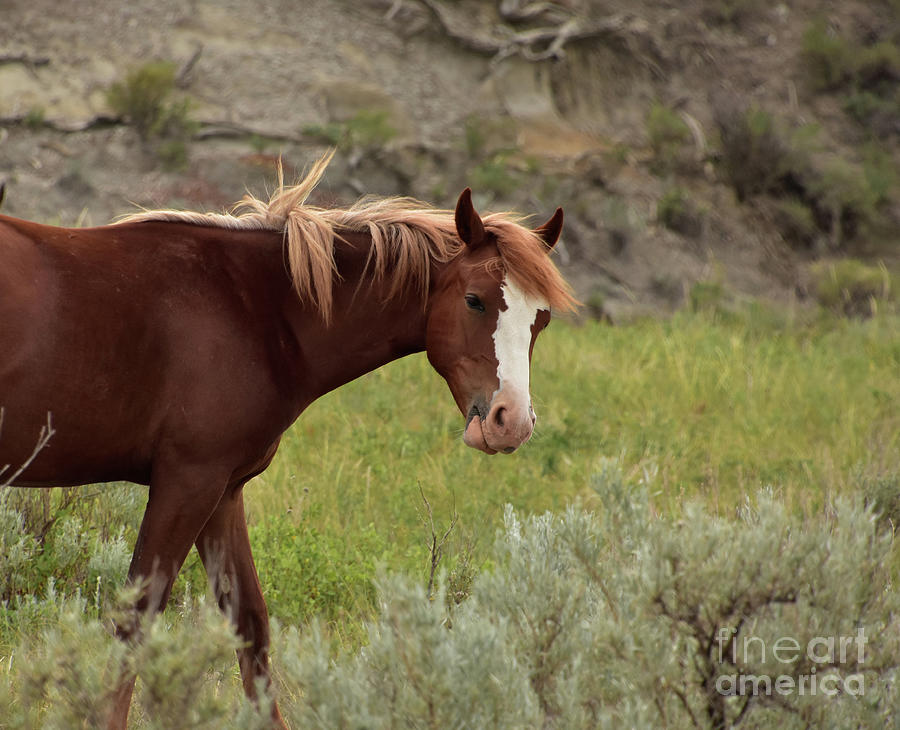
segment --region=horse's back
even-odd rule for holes
[[[243,442],[274,440],[286,424],[253,427],[255,412],[276,401],[265,338],[273,339],[277,317],[273,307],[285,285],[278,233],[267,240],[233,241],[229,232],[171,223],[128,224],[86,229],[63,229],[0,217],[0,405],[5,411],[0,439],[0,465],[21,463],[29,454],[50,412],[55,433],[52,443],[21,478],[30,484],[70,484],[117,479],[147,481],[159,445],[178,441],[189,445],[194,459],[218,458],[212,452],[241,451]],[[256,428],[251,438],[242,429]]]
[[[115,423],[104,424],[109,397],[102,394],[110,382],[110,362],[116,355],[105,348],[102,342],[115,336],[116,307],[96,270],[91,272],[90,237],[78,231],[41,225],[0,216],[0,404],[3,420],[0,436],[0,467],[16,468],[29,457],[42,429],[49,421],[56,432],[48,445],[22,478],[35,484],[71,484],[106,476],[92,453],[98,436],[114,438]],[[54,467],[58,455],[73,465],[61,471]]]
[[[43,263],[40,249],[34,237],[40,228],[25,222],[0,216],[0,353],[0,383],[8,382],[12,374],[21,371],[27,361],[33,356],[38,343],[35,335],[40,326],[47,303],[47,291],[52,288],[52,276]],[[9,386],[0,391],[0,407],[4,406],[2,396]]]

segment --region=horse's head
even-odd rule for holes
[[[508,258],[502,254],[511,244],[503,239],[504,227],[487,225],[473,208],[470,189],[466,189],[459,198],[455,213],[456,231],[463,244],[459,253],[444,268],[430,296],[426,343],[429,361],[446,380],[457,404],[466,419],[464,443],[490,454],[498,452],[511,453],[530,438],[536,418],[529,391],[530,360],[536,338],[550,321],[550,301],[533,285],[529,293],[510,270]],[[523,266],[533,274],[546,267],[558,278],[558,273],[545,258],[559,238],[563,219],[562,210],[558,208],[553,218],[532,233],[520,229],[518,257],[537,261],[539,265]]]

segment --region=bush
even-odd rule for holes
[[[795,159],[795,153],[776,129],[772,116],[763,110],[731,101],[722,101],[714,107],[714,119],[719,131],[721,143],[720,165],[728,181],[734,188],[739,200],[744,200],[754,195],[767,192],[778,193],[784,188],[786,176],[792,175]]]
[[[726,299],[726,293],[723,285],[717,281],[698,281],[691,288],[688,295],[688,299],[691,310],[695,312],[708,311],[718,311]]]
[[[374,528],[358,533],[357,549],[349,549],[344,542],[329,533],[323,533],[314,528],[314,510],[298,526],[287,515],[273,516],[250,528],[250,535],[263,592],[272,615],[288,623],[303,623],[318,615],[331,623],[348,616],[357,616],[369,612],[375,603],[375,591],[372,579],[375,574],[375,562],[383,552],[384,547]]]
[[[338,651],[320,620],[301,630],[274,625],[272,643],[281,710],[294,727],[482,727],[515,728],[624,727],[724,728],[887,727],[899,721],[900,638],[896,625],[900,596],[892,587],[898,487],[895,473],[855,479],[861,491],[829,502],[804,518],[792,513],[770,489],[720,508],[728,516],[715,516],[698,502],[686,502],[673,517],[660,516],[652,498],[660,494],[655,465],[645,460],[627,476],[618,461],[602,459],[591,482],[595,512],[574,504],[562,512],[523,517],[507,506],[488,569],[475,576],[469,596],[429,595],[422,581],[382,574],[377,581],[377,616],[364,625],[364,646]],[[143,643],[126,644],[114,638],[97,615],[98,605],[82,595],[63,596],[50,588],[42,599],[27,600],[41,627],[6,650],[0,663],[0,722],[10,729],[98,727],[120,678],[139,672],[131,723],[146,728],[267,728],[270,700],[263,691],[258,708],[245,700],[234,672],[234,650],[240,643],[226,618],[210,603],[184,595],[177,608],[145,624]],[[316,550],[323,556],[315,570],[329,573],[329,564],[349,562],[340,544],[294,526],[284,517],[256,527],[261,563],[271,554],[297,559]],[[121,592],[109,616],[128,609],[136,596],[133,589]],[[18,535],[25,520],[15,520],[11,530]]]
[[[873,143],[866,146],[863,151],[864,157],[862,166],[863,172],[872,200],[876,206],[888,203],[893,198],[900,179],[896,165],[890,152],[877,143]]]
[[[585,302],[586,311],[592,318],[602,322],[611,323],[611,317],[607,309],[606,304],[607,297],[603,289],[599,287],[591,291]]]
[[[169,100],[175,88],[176,66],[170,62],[151,62],[129,72],[123,81],[112,84],[107,93],[107,100],[116,113],[126,118],[136,129],[141,137],[146,140],[153,135],[158,135],[166,125],[171,113],[171,109]]]
[[[180,139],[162,141],[157,148],[157,156],[163,165],[164,169],[172,171],[182,171],[187,168],[188,162],[188,150],[184,140]]]
[[[654,165],[658,171],[663,172],[675,169],[685,162],[685,158],[689,151],[688,146],[691,140],[690,130],[682,118],[668,107],[656,101],[649,111],[646,124],[649,143],[654,155]]]
[[[163,163],[170,169],[181,169],[187,165],[187,142],[196,129],[196,124],[190,120],[190,105],[188,99],[172,99],[175,91],[176,67],[172,62],[150,62],[129,72],[124,79],[111,85],[107,92],[107,101],[114,111],[132,124],[145,143],[156,140],[156,151]]]
[[[859,49],[856,55],[855,68],[855,78],[860,87],[873,90],[881,95],[892,92],[900,78],[900,48],[893,43],[885,41],[881,41],[872,45]]]
[[[759,14],[767,8],[767,4],[763,3],[758,0],[707,0],[703,5],[703,17],[712,23],[729,24],[740,26],[742,22]]]
[[[44,595],[50,586],[66,595],[80,591],[86,595],[99,592],[104,599],[121,586],[126,574],[141,507],[134,487],[109,485],[98,494],[89,495],[73,490],[31,490],[0,488],[0,599],[15,608],[17,599],[31,594]]]
[[[695,206],[684,190],[674,186],[664,194],[657,205],[657,218],[665,227],[675,232],[692,238],[697,237],[701,234],[703,226],[703,214]]]
[[[892,617],[900,607],[898,595],[889,589],[893,550],[890,532],[879,529],[874,512],[855,499],[837,501],[825,516],[799,521],[768,491],[737,506],[733,518],[712,517],[696,503],[688,505],[682,518],[672,521],[656,518],[648,495],[653,483],[652,471],[630,484],[615,464],[606,463],[593,484],[604,506],[597,515],[573,506],[564,513],[521,518],[509,507],[495,549],[496,570],[479,575],[470,599],[454,609],[452,629],[447,628],[444,601],[428,601],[424,592],[399,579],[380,580],[380,616],[368,625],[368,646],[335,659],[320,629],[302,638],[295,630],[281,637],[284,687],[297,701],[282,708],[298,727],[394,727],[398,721],[422,727],[666,727],[675,728],[884,726],[896,718],[896,683],[900,654]],[[846,689],[833,695],[808,690],[815,674]]]
[[[506,196],[515,191],[519,185],[519,177],[509,164],[510,151],[503,151],[492,155],[475,166],[471,171],[472,188],[480,192],[489,192],[499,196]]]
[[[25,126],[32,131],[40,129],[44,124],[46,120],[46,114],[45,109],[41,106],[32,106],[27,112],[23,120]]]
[[[803,59],[813,88],[824,92],[847,88],[848,94],[844,101],[844,110],[877,137],[884,137],[897,133],[896,119],[900,108],[900,48],[892,41],[881,40],[867,46],[845,39],[829,30],[822,19],[810,25],[804,36]]]
[[[821,305],[839,314],[849,316],[872,316],[880,306],[889,305],[896,301],[896,294],[891,275],[884,266],[871,266],[854,259],[845,259],[835,262],[819,262],[812,267],[813,289],[816,298]]]
[[[391,121],[390,112],[383,110],[374,109],[370,110],[361,110],[345,122],[331,122],[321,125],[317,124],[304,127],[304,133],[317,138],[328,144],[346,151],[377,148],[382,146],[395,137],[397,132]]]
[[[825,91],[833,90],[840,87],[852,78],[854,73],[854,50],[850,43],[829,29],[825,20],[821,19],[811,24],[804,34],[802,56],[810,82],[814,89]]]
[[[52,595],[44,603],[44,626],[30,639],[23,640],[0,671],[0,704],[4,729],[103,727],[113,694],[123,678],[137,672],[138,678],[129,724],[161,730],[171,728],[266,728],[267,699],[258,710],[243,698],[231,677],[235,650],[241,643],[228,621],[215,605],[184,603],[177,614],[160,615],[145,624],[142,643],[127,644],[115,638],[93,614],[84,598]],[[123,591],[117,602],[123,611],[134,601],[133,591]]]
[[[864,128],[876,139],[882,139],[890,137],[898,132],[897,119],[900,114],[900,93],[895,93],[882,96],[867,90],[854,90],[843,100],[843,109],[851,118]]]
[[[14,596],[30,587],[32,583],[33,559],[40,549],[40,545],[34,535],[27,531],[23,514],[10,503],[10,488],[0,487],[0,602],[7,602]]]
[[[808,249],[813,247],[819,232],[812,210],[797,198],[790,197],[773,201],[772,210],[775,223],[787,242],[794,248]]]
[[[718,104],[714,111],[722,143],[720,166],[740,201],[759,194],[785,200],[776,213],[776,222],[784,224],[789,236],[797,236],[804,241],[810,240],[809,222],[828,236],[833,249],[843,248],[861,233],[881,224],[883,215],[878,207],[890,199],[896,176],[886,156],[869,154],[863,166],[834,154],[825,154],[815,148],[816,127],[800,127],[790,136],[779,130],[771,116],[763,110],[743,107],[738,101]],[[800,204],[808,209],[808,214],[799,211]]]
[[[346,131],[349,147],[354,148],[369,148],[382,146],[396,135],[396,130],[391,123],[389,112],[381,110],[362,110],[347,122]]]
[[[863,169],[836,156],[831,156],[826,158],[819,169],[809,175],[808,193],[813,197],[818,211],[827,223],[833,249],[839,249],[863,228],[875,219],[878,197],[871,187]]]
[[[888,530],[895,535],[900,528],[900,474],[873,476],[858,475],[866,505],[873,510],[882,529]]]

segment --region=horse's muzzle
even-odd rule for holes
[[[536,419],[530,404],[524,408],[498,395],[491,404],[486,416],[482,417],[478,409],[474,405],[470,412],[463,439],[467,445],[489,454],[501,452],[511,454],[531,437]]]

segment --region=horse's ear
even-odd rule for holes
[[[554,247],[560,236],[563,225],[563,209],[558,207],[554,214],[545,224],[534,230],[534,233],[538,235],[544,242],[547,247],[548,251]]]
[[[485,230],[482,220],[474,208],[472,201],[471,189],[467,187],[460,195],[455,209],[455,221],[457,232],[461,240],[470,248],[476,248],[485,241]]]

